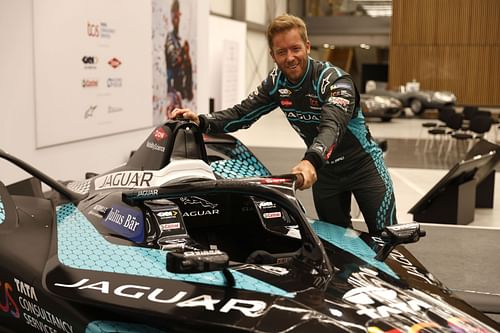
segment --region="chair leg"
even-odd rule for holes
[[[432,149],[434,145],[435,137],[436,136],[431,136],[433,137],[429,139],[430,141],[429,149]]]
[[[418,146],[422,135],[423,127],[421,127],[420,131],[415,144],[416,148]]]
[[[440,156],[445,142],[445,137],[443,136],[441,136],[440,143],[438,151],[438,156]]]
[[[430,139],[426,139],[424,145],[424,152],[427,152],[430,142],[429,144]]]
[[[475,138],[471,139],[470,138],[467,148],[467,152],[469,152],[472,147],[475,140]]]
[[[447,152],[449,154],[452,148],[452,146],[454,139],[452,138],[450,138],[448,147]]]
[[[460,140],[458,141],[457,141],[455,145],[456,145],[456,153],[457,159],[460,159],[461,153],[461,148],[460,150],[461,145],[460,141],[462,141]]]

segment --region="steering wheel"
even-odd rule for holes
[[[256,250],[249,255],[245,261],[246,263],[251,264],[274,264],[277,262],[277,258],[270,253],[266,251],[262,250]]]
[[[301,250],[302,249],[298,249],[298,250],[291,252],[277,253],[273,254],[268,252],[264,250],[257,250],[252,252],[247,258],[245,262],[249,264],[264,264],[268,265],[286,262],[292,258],[300,254]]]

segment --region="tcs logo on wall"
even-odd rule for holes
[[[87,35],[90,37],[99,37],[100,35],[100,25],[89,22],[87,22]]]

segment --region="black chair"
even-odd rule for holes
[[[476,106],[464,106],[462,112],[464,118],[463,122],[462,127],[463,130],[467,130],[469,125],[470,119],[478,112],[479,108]]]
[[[449,153],[451,149],[454,142],[464,142],[469,140],[473,141],[472,140],[474,136],[464,131],[463,127],[464,117],[463,113],[456,113],[449,118],[447,122],[447,126],[451,129],[450,135],[450,139],[447,152]],[[457,152],[458,150],[458,144],[457,146]]]
[[[464,106],[462,113],[464,117],[464,120],[470,121],[470,120],[475,114],[478,110],[479,110],[477,106]]]
[[[496,141],[497,139],[497,135],[498,129],[497,124],[499,124],[500,123],[498,114],[494,114],[490,111],[489,110],[479,109],[476,113],[475,115],[478,116],[490,117],[492,122],[491,127],[493,127],[494,131],[494,134],[493,141]]]
[[[492,117],[492,112],[488,110],[479,109],[474,113],[473,117],[478,116]]]
[[[454,131],[451,135],[452,138],[459,141],[470,141],[467,147],[467,151],[469,151],[476,140],[483,139],[485,135],[489,132],[492,126],[493,122],[493,118],[487,113],[477,113],[470,119],[469,123],[468,128],[466,132],[457,128],[462,128],[461,120],[457,119],[452,119],[448,125],[448,126],[454,130]],[[451,141],[448,149],[448,153],[451,149]]]
[[[474,136],[473,139],[469,145],[469,149],[470,149],[474,140],[479,139],[483,139],[490,130],[494,122],[490,112],[490,115],[486,114],[478,114],[471,119],[469,126],[469,131],[473,133]]]
[[[449,107],[440,109],[438,114],[438,118],[441,122],[434,127],[428,130],[428,134],[431,135],[432,140],[427,140],[424,149],[425,152],[432,147],[436,137],[440,138],[440,143],[439,147],[438,154],[440,154],[445,140],[448,133],[447,126],[448,128],[448,123],[450,118],[457,114],[453,107]]]

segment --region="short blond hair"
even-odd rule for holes
[[[307,30],[305,23],[302,19],[296,16],[288,14],[282,14],[284,15],[277,16],[269,25],[267,29],[267,36],[269,48],[272,49],[272,44],[274,36],[279,33],[291,30],[297,28],[302,40],[307,43],[308,39]]]

